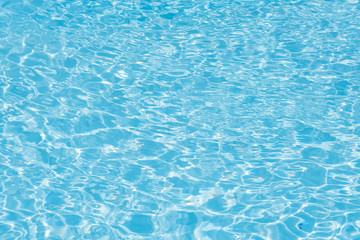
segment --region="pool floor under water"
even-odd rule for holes
[[[290,0],[261,0],[168,1],[158,0],[95,1],[67,0],[46,1],[40,0],[1,0],[0,8],[0,240],[24,239],[159,240],[286,240],[305,239],[360,240],[360,4],[359,0],[316,0],[312,1]]]

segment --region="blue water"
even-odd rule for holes
[[[266,0],[160,1],[130,0],[120,1],[98,0],[0,0],[0,240],[22,239],[163,240],[231,240],[360,239],[360,2],[356,0]]]

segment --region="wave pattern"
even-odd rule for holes
[[[0,2],[0,181],[0,239],[240,239],[342,239],[360,239],[360,150],[359,146],[360,134],[360,4],[357,0],[311,1],[292,0],[234,1],[223,0],[207,1],[157,1],[134,0],[129,1],[5,0]]]

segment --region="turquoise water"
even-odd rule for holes
[[[179,1],[1,0],[0,7],[0,240],[27,239],[98,239],[103,240],[130,239],[231,240],[360,239],[360,2],[356,0],[323,0],[305,1],[297,0]]]

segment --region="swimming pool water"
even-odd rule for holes
[[[360,2],[356,0],[253,0],[172,1],[130,0],[120,1],[98,0],[0,0],[0,240],[25,239],[97,239],[104,240],[127,239],[233,240],[360,239]]]

